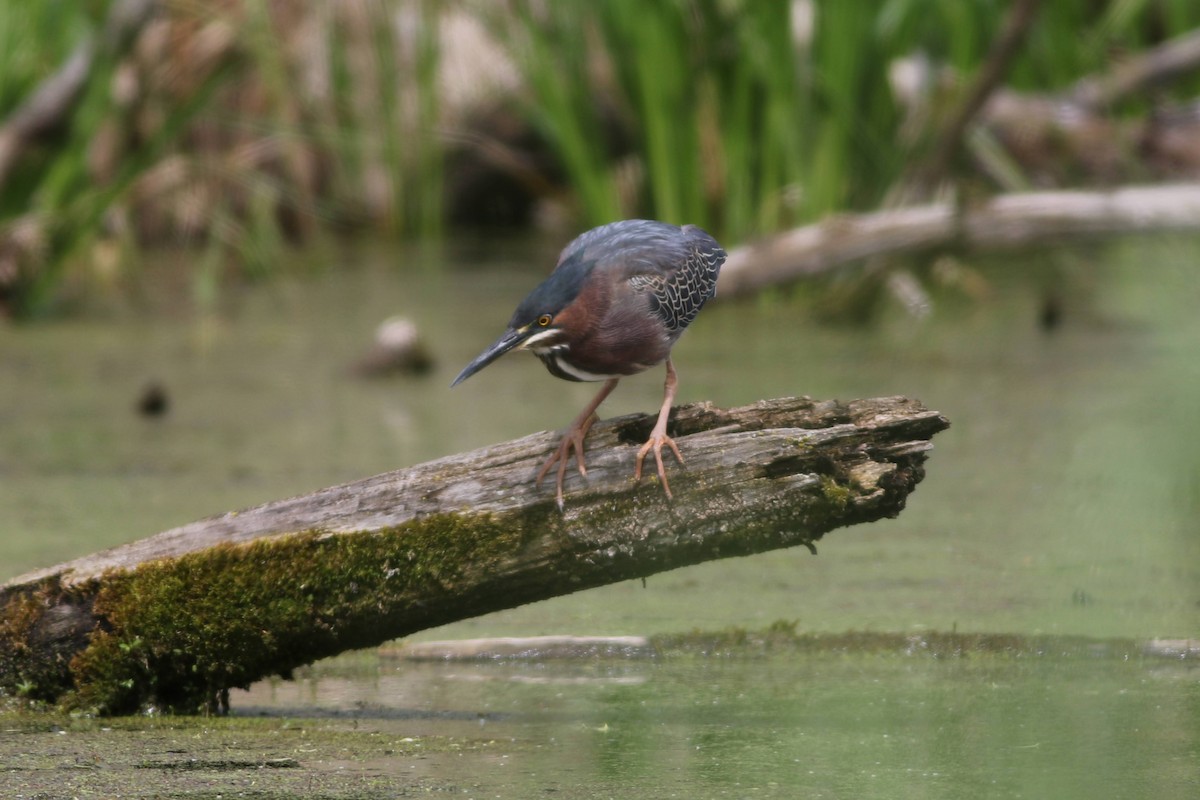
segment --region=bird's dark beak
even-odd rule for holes
[[[510,328],[462,370],[450,386],[452,388],[482,369],[504,354],[517,347],[528,337],[529,329],[525,328]]]

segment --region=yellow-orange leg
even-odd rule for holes
[[[535,485],[539,486],[552,465],[558,462],[556,502],[561,512],[564,507],[563,483],[571,449],[575,449],[575,457],[580,476],[586,476],[586,468],[584,458],[584,438],[596,419],[596,410],[615,388],[619,379],[613,378],[606,381],[602,388],[588,405],[572,422],[564,434],[557,449],[542,466],[535,479]]]
[[[647,442],[641,447],[637,455],[635,474],[635,481],[640,481],[642,473],[643,460],[648,453],[653,450],[657,467],[657,471],[668,499],[672,498],[661,455],[663,445],[668,445],[679,463],[684,462],[676,443],[666,434],[667,421],[676,392],[677,376],[670,358],[666,361],[666,378],[664,386],[664,400],[656,423]]]

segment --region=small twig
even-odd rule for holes
[[[961,149],[967,129],[985,105],[988,99],[999,86],[1026,37],[1041,0],[1017,0],[1009,10],[1003,28],[971,85],[938,135],[931,156],[917,168],[911,179],[904,182],[908,189],[908,198],[927,196],[929,192],[948,172],[955,156]]]

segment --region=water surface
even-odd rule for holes
[[[375,731],[454,736],[478,749],[474,757],[437,760],[436,774],[480,796],[653,797],[927,797],[1186,798],[1200,786],[1200,745],[1196,735],[1200,682],[1194,665],[1144,658],[1138,650],[1058,648],[1050,640],[1035,650],[934,657],[916,644],[908,651],[730,651],[721,656],[684,654],[653,661],[592,660],[582,663],[394,664],[386,660],[370,678],[357,669],[315,671],[296,682],[264,684],[235,700],[241,714],[288,713],[327,719],[350,719]],[[424,775],[429,765],[409,756],[373,762],[368,769],[399,780]]]
[[[821,292],[718,304],[706,309],[675,350],[681,401],[709,400],[725,406],[796,393],[819,398],[906,394],[949,416],[953,427],[937,437],[925,480],[899,518],[827,534],[815,558],[802,549],[714,562],[444,626],[417,638],[551,634],[653,634],[796,623],[799,631],[966,631],[1134,638],[1200,636],[1200,277],[1196,239],[1156,238],[941,270],[930,315],[920,321],[889,305],[867,326],[820,323]],[[136,302],[98,301],[80,318],[0,330],[0,568],[4,578],[218,513],[566,424],[596,388],[557,381],[525,353],[506,357],[450,392],[451,377],[502,329],[513,307],[554,258],[545,248],[494,248],[463,243],[443,251],[360,246],[315,255],[309,275],[227,291],[213,312],[197,314],[167,263]],[[1200,681],[1194,668],[1141,659],[995,656],[946,660],[879,653],[778,653],[760,658],[682,658],[664,662],[414,667],[359,654],[318,664],[296,683],[265,682],[233,700],[236,713],[312,717],[395,739],[441,734],[470,744],[463,755],[431,754],[414,769],[482,796],[629,796],[819,796],[1190,797],[1200,766]],[[398,312],[418,321],[439,362],[427,379],[365,381],[349,374],[378,322]],[[655,410],[662,394],[660,372],[627,379],[601,410],[606,415]],[[390,756],[347,755],[362,773],[405,786],[398,749]],[[146,420],[132,410],[147,381],[162,381],[172,401],[166,417]],[[1038,322],[1048,293],[1062,298],[1061,326],[1046,331]],[[349,268],[323,271],[319,262],[335,259]]]

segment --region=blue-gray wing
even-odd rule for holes
[[[652,312],[658,316],[672,335],[678,335],[693,321],[705,303],[714,296],[720,269],[726,258],[726,253],[710,235],[698,227],[688,225],[683,227],[679,234],[682,238],[677,248],[673,248],[676,258],[663,270],[630,276],[630,282],[636,291],[647,291]]]

